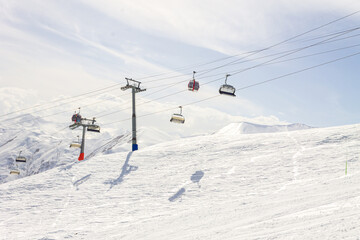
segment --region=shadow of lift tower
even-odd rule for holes
[[[124,91],[131,88],[132,90],[132,151],[134,151],[138,150],[137,140],[136,135],[136,120],[135,97],[135,93],[146,91],[146,89],[141,89],[140,86],[141,82],[134,80],[130,78],[125,78],[127,82],[126,86],[120,88]]]

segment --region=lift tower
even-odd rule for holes
[[[96,132],[100,133],[100,127],[94,123],[96,122],[95,117],[92,119],[90,119],[82,118],[80,114],[74,114],[71,120],[75,122],[68,127],[72,130],[73,130],[81,126],[83,127],[82,135],[82,139],[80,147],[79,145],[71,144],[70,147],[79,147],[80,149],[80,154],[78,160],[80,161],[84,160],[85,140],[85,135],[86,131]]]
[[[134,151],[138,150],[137,140],[136,135],[136,116],[135,105],[136,107],[135,100],[135,93],[146,91],[146,89],[141,89],[140,86],[141,82],[134,80],[130,78],[125,78],[127,82],[126,86],[120,88],[124,91],[130,88],[132,89],[132,151]]]

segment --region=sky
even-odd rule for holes
[[[188,130],[197,133],[198,129],[218,129],[232,121],[251,120],[270,123],[302,123],[317,127],[322,127],[360,123],[360,113],[358,109],[360,84],[358,79],[360,54],[325,65],[294,74],[299,71],[360,52],[359,35],[360,12],[308,33],[303,33],[360,10],[360,2],[351,0],[339,1],[314,0],[296,1],[265,0],[245,1],[193,1],[137,0],[129,1],[113,0],[97,1],[93,0],[61,1],[20,0],[10,1],[0,0],[0,116],[0,121],[17,115],[6,115],[15,111],[19,114],[30,113],[41,117],[56,113],[56,121],[67,119],[79,106],[87,116],[96,116],[102,123],[109,124],[118,119],[124,119],[130,112],[121,110],[130,106],[130,94],[119,90],[125,83],[125,77],[139,80],[147,91],[137,94],[138,103],[146,103],[137,107],[138,115],[151,114],[138,120],[144,124],[159,126],[182,104]],[[238,89],[235,98],[218,95],[218,87],[223,84],[226,73],[232,74],[227,82]],[[200,92],[186,91],[187,82],[192,79],[193,70],[197,72],[194,77],[200,82]],[[69,98],[116,85],[107,92],[101,91],[80,99]],[[247,87],[270,79],[277,79],[260,85]],[[300,34],[303,35],[281,44],[277,44]],[[271,48],[252,54],[247,53],[264,48]],[[105,98],[115,101],[109,102],[96,103]],[[59,99],[67,99],[68,103],[61,103]],[[105,113],[111,113],[116,113],[101,117]],[[20,111],[38,105],[42,106]]]

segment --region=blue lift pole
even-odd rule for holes
[[[120,88],[124,91],[130,88],[132,88],[132,151],[134,151],[138,150],[138,147],[136,133],[136,109],[135,94],[139,92],[146,91],[146,89],[141,89],[140,86],[141,82],[132,79],[126,78],[125,78],[127,82],[127,85]]]
[[[136,107],[135,98],[135,88],[132,88],[132,151],[134,151],[138,150],[138,146],[136,136],[136,112],[135,105]]]

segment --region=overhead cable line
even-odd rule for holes
[[[307,42],[323,38],[335,35],[339,33],[341,33],[345,31],[348,31],[346,30],[340,30],[342,31],[338,31],[330,33],[323,35],[314,36],[314,37],[307,39],[301,39],[288,42],[290,43],[296,43],[303,42]]]
[[[239,64],[247,62],[264,58],[272,56],[274,56],[293,51],[294,50],[289,50],[281,52],[270,54],[271,55],[262,56],[257,58],[247,59],[240,61],[242,59],[239,59],[233,62],[228,63],[224,66],[230,66]],[[146,86],[149,86],[149,83],[157,82],[158,81],[162,81],[181,77],[189,75],[187,74],[176,74],[178,75],[174,75],[156,79],[148,82],[145,82]],[[357,34],[345,37],[331,40],[332,41],[327,41],[321,44],[327,44],[347,39],[355,37],[360,36],[360,34]],[[163,87],[171,86],[175,83],[167,83],[169,84],[164,84],[158,85],[154,87],[151,86],[147,88],[149,89],[153,89]],[[213,77],[221,75],[223,75],[223,73],[218,74],[201,76],[198,76],[197,79],[204,79],[209,77]],[[333,35],[342,33],[347,32],[350,30],[354,30],[354,28],[353,28],[341,31],[331,34],[324,35],[324,37],[327,36],[333,36]],[[204,71],[211,71],[219,67],[213,67],[215,68],[211,68],[202,70],[197,70],[198,74]],[[189,79],[176,82],[177,83],[183,83],[183,81],[188,81],[192,79],[190,77]],[[317,38],[311,39],[308,41],[318,39],[321,37],[315,37]],[[150,93],[145,96],[151,95],[154,93]],[[247,52],[249,53],[254,52],[256,51],[250,51],[252,52]]]
[[[267,64],[263,65],[275,64],[290,61],[308,57],[324,54],[337,51],[351,48],[359,46],[359,44],[349,46],[335,49],[334,49],[307,55],[297,57]],[[171,83],[160,85],[156,87],[152,87],[149,89],[152,89],[157,88],[162,86],[163,88],[154,92],[152,92],[143,96],[143,97],[147,97],[149,96],[168,89],[174,86],[181,84],[183,84],[185,80],[184,80],[173,83]],[[268,55],[255,58],[249,59],[229,65],[230,66],[241,64],[247,62],[253,61],[278,55],[291,52],[295,50],[288,50],[278,53],[276,53]],[[214,75],[206,76],[201,77],[196,79],[203,79],[211,77],[222,76],[228,72],[221,72],[223,73],[218,73]],[[220,80],[224,78],[222,77],[218,79],[215,81]],[[205,85],[208,83],[205,83],[201,85]]]
[[[61,106],[64,106],[62,105],[58,105],[60,106],[55,106],[44,109],[39,110],[31,113],[27,113],[16,117],[14,117],[0,121],[0,123],[10,120],[12,120],[16,119],[20,117],[24,117],[28,115],[30,115],[32,118],[32,120],[36,120],[49,117],[58,115],[64,113],[68,113],[69,111],[68,109],[63,111],[57,112],[49,115],[43,116],[37,116],[39,117],[31,116],[33,115],[32,114],[50,109]],[[80,105],[80,108],[84,108],[95,105],[96,104],[107,101],[112,98],[107,98],[96,102],[84,105]],[[119,95],[121,96],[116,96],[119,97],[131,94],[130,93],[127,93],[123,94]],[[17,123],[21,123],[29,121],[27,120],[23,120],[21,121],[17,121]],[[6,125],[5,123],[5,127],[10,125]]]
[[[261,63],[246,69],[246,70],[243,70],[232,73],[232,75],[235,75],[240,73],[244,71],[252,69],[257,67],[268,63],[281,58],[285,57],[303,50],[319,45],[325,42],[336,38],[343,35],[347,34],[347,33],[355,31],[360,29],[360,27],[358,27],[340,34],[333,36],[329,38],[313,44],[306,46],[291,52],[278,57],[272,59],[263,63]]]
[[[212,68],[206,71],[199,74],[197,75],[199,76],[203,75],[212,71],[228,66],[231,64],[233,64],[243,59],[254,55],[266,50],[268,50],[275,47],[294,39],[300,36],[302,36],[309,32],[313,31],[325,26],[329,25],[330,24],[325,24],[321,26],[313,29],[306,32],[290,38],[279,43],[273,45],[269,47],[265,48],[261,51],[255,52],[239,59],[237,59],[228,63],[224,64],[214,68]],[[359,29],[359,27],[356,27],[339,33],[334,36],[327,39],[328,40],[330,40],[342,35],[348,34],[348,33]],[[321,43],[326,42],[326,40],[322,40],[324,41],[318,42]],[[318,45],[318,43],[317,43],[313,46]],[[312,45],[308,46],[311,47]]]
[[[282,44],[290,41],[304,35],[329,25],[356,14],[360,12],[359,11],[355,11],[355,12],[329,22],[318,27],[314,28],[302,33],[292,37],[273,45],[269,47],[254,51],[249,52],[249,54],[244,57],[218,67],[214,68],[211,69],[199,74],[200,75],[204,75],[204,74],[214,70],[234,63],[240,61],[240,60],[258,53],[264,51]],[[56,100],[45,104],[39,105],[38,105],[24,109],[19,110],[0,116],[1,117],[5,116],[22,111],[27,110],[50,104],[51,103],[58,102],[61,100]],[[115,87],[120,85],[121,84],[116,84],[111,86],[97,90],[78,95],[70,98],[75,98],[104,90]],[[219,61],[223,59],[227,59],[236,56],[240,55],[238,54],[236,55],[235,55],[220,59]],[[212,62],[216,62],[219,60],[214,60],[216,61],[212,61]],[[345,31],[346,34],[349,31]],[[149,81],[151,82],[155,81],[154,79],[153,81]]]
[[[360,27],[356,27],[358,28],[347,30],[349,31],[343,32],[337,35],[313,44],[309,45],[293,50],[282,55],[271,59],[267,61],[260,63],[250,67],[245,68],[241,70],[236,71],[232,71],[228,72],[232,75],[235,75],[249,70],[254,69],[261,66],[266,65],[277,60],[290,55],[301,51],[312,47],[320,45],[334,39],[338,37],[346,34],[350,32],[355,31],[360,29]],[[217,79],[204,83],[201,85],[206,85],[213,82],[217,81],[220,79]]]
[[[88,92],[74,96],[69,97],[62,99],[59,100],[59,99],[42,104],[37,105],[22,109],[18,110],[5,114],[1,115],[0,118],[6,116],[16,113],[32,109],[40,107],[45,106],[52,103],[58,103],[64,100],[71,100],[84,96],[97,92],[109,89],[116,87],[117,87],[121,84],[116,84],[114,85],[100,89]]]
[[[244,54],[248,54],[247,57],[269,49],[275,47],[284,43],[289,42],[293,40],[309,33],[325,27],[340,21],[344,19],[348,18],[359,13],[360,11],[360,10],[358,10],[351,13],[331,21],[314,28],[311,29],[300,34],[296,35],[292,37],[277,43],[265,48],[249,52],[248,52]],[[239,55],[243,55],[243,53],[239,54],[238,54],[222,58],[218,60],[214,60],[209,63],[211,63],[239,56]],[[144,77],[146,78],[141,78],[138,80],[143,80],[149,77]],[[158,75],[153,75],[156,76],[160,76],[164,74],[156,74]],[[203,64],[201,65],[206,65],[207,63]]]
[[[64,106],[64,104],[74,103],[72,99],[69,99],[69,101],[61,102],[60,100],[60,105],[50,106],[52,107],[43,108],[35,111],[29,112],[31,113],[26,113],[19,116],[9,118],[1,120],[0,121],[0,122],[4,122],[16,119],[22,117],[26,116],[27,115],[31,115],[39,112],[43,112],[43,111],[55,108],[62,107]],[[108,100],[109,99],[106,99],[98,101],[95,103],[89,104],[81,106],[79,107],[85,107],[93,105],[97,103],[100,103]],[[127,93],[120,95],[120,97],[123,96],[128,95],[128,93]],[[79,100],[87,98],[88,97],[83,97],[85,98],[80,98]],[[64,112],[60,112],[60,113],[53,114],[56,115]],[[100,94],[100,95],[104,93],[106,92],[104,92]],[[98,95],[94,95],[97,96],[99,96]],[[111,91],[113,91],[112,89]],[[45,103],[44,105],[46,105]]]
[[[306,68],[286,74],[273,78],[267,80],[252,84],[236,89],[238,91],[244,90],[253,87],[264,84],[293,75],[307,71],[316,68],[336,62],[352,57],[356,56],[360,54],[360,52],[356,52],[356,53],[348,55],[319,64]],[[189,106],[212,99],[222,96],[220,95],[213,95],[215,96],[208,97],[201,100],[200,100],[185,104],[180,105],[182,106]],[[169,108],[151,113],[145,114],[136,117],[138,117],[139,118],[157,114],[160,113],[175,109],[175,107],[171,107],[173,108]],[[132,118],[127,118],[125,119],[124,119],[108,123],[102,124],[104,126],[130,120]]]
[[[280,61],[272,62],[261,65],[261,66],[265,66],[275,64],[286,62],[287,62],[300,59],[319,55],[338,51],[352,48],[360,46],[360,44],[354,44],[356,45],[352,45],[340,48],[333,49],[325,51],[296,57]],[[138,103],[137,106],[139,106],[158,100],[184,92],[187,92],[187,90],[180,90],[180,91],[167,95],[151,100],[146,100],[148,101]],[[146,95],[142,97],[147,97],[172,87],[176,85],[183,84],[184,81],[179,81],[181,82],[172,83],[164,85],[162,86],[166,86],[164,88]],[[103,114],[104,111],[101,112],[94,115],[101,115],[101,117],[103,117],[111,115],[126,110],[131,109],[131,107],[126,107],[109,113]],[[223,76],[226,73],[216,74],[222,76],[222,77],[202,84],[203,85],[205,85],[211,82],[222,80],[223,80]],[[252,59],[250,60],[255,60],[267,57],[272,56],[272,55],[268,55],[268,56],[256,58],[257,59]],[[274,55],[278,55],[279,54],[274,54]]]
[[[340,48],[324,51],[306,55],[296,57],[283,60],[266,64],[264,65],[276,64],[291,61],[306,58],[320,55],[330,53],[347,49],[355,48],[356,47],[360,47],[360,44],[354,44],[356,45],[352,45]]]
[[[286,77],[293,75],[310,70],[316,68],[326,65],[336,62],[352,57],[356,56],[360,54],[360,52],[358,52],[342,57],[329,61],[319,64],[306,68],[290,73],[286,74],[267,80],[256,83],[243,87],[237,89],[237,91],[238,91],[250,88],[256,86],[264,84],[270,82]]]
[[[295,51],[299,51],[304,49],[302,48],[297,48],[297,49],[285,51],[278,53],[271,54],[266,56],[262,56],[254,59],[247,59],[240,62],[239,59],[235,61],[225,64],[222,67],[235,65],[264,58],[272,56],[274,56],[286,53],[292,54]],[[323,41],[319,42],[313,45],[318,45],[331,43],[337,41],[349,38],[349,37],[342,38],[338,39],[332,39],[337,37],[359,29],[359,27],[355,27],[357,28],[353,28],[334,33],[327,36],[331,36],[336,35],[335,37],[329,38]],[[175,83],[171,83],[163,85],[162,84],[163,88],[154,92],[149,93],[144,96],[145,97],[152,95],[165,90],[172,87],[183,83],[183,81],[179,81]],[[220,73],[214,75],[199,77],[196,79],[202,79],[210,77],[221,76],[225,73]],[[218,67],[214,68],[210,68],[208,72],[221,67]],[[223,78],[220,78],[210,82],[218,81],[219,80]],[[209,83],[208,81],[207,83],[201,85],[205,85]],[[351,37],[356,36],[358,35],[352,35],[354,36],[349,36]],[[179,75],[175,77],[182,76],[183,75]],[[153,87],[149,88],[153,90]],[[307,48],[312,46],[311,45],[307,47]],[[292,60],[296,59],[295,57],[294,59],[290,59]],[[165,79],[169,79],[167,78],[162,78]],[[285,61],[281,61],[279,62],[283,62]],[[282,55],[281,58],[283,57]]]
[[[246,53],[242,53],[226,57],[211,61],[207,63],[200,64],[200,66],[201,66],[213,63],[231,58],[246,54],[249,54],[245,57],[248,57],[258,53],[272,48],[287,42],[289,42],[293,40],[309,33],[325,27],[352,16],[357,14],[360,12],[359,10],[351,13],[347,15],[341,17],[309,30],[300,34],[296,35],[292,37],[270,46],[262,49],[251,51]],[[152,76],[147,77],[139,78],[139,80],[143,80],[148,78],[160,76],[167,74],[167,73],[160,73],[161,74],[156,74]],[[182,67],[184,68],[179,68],[179,70],[189,69],[187,68],[189,67]],[[193,66],[190,67],[194,67],[194,64]],[[241,58],[239,59],[244,59],[242,58]],[[167,72],[170,73],[172,72]]]
[[[153,89],[162,87],[162,89],[149,93],[142,97],[147,97],[149,96],[165,90],[179,84],[181,84],[185,81],[183,80],[173,83],[163,84],[153,87],[148,87],[148,89]],[[233,65],[252,61],[257,60],[264,58],[278,55],[286,53],[291,53],[294,51],[301,50],[304,48],[296,48],[298,49],[289,50],[281,52],[259,57],[257,58],[249,59],[236,63],[230,64],[229,66]],[[275,62],[277,63],[284,62],[288,61],[317,55],[335,51],[341,50],[358,46],[359,45],[354,45],[346,47],[331,50],[303,56],[286,60]],[[337,32],[329,35],[327,36],[332,36],[336,34],[346,34],[350,32],[350,31],[354,31],[359,29],[359,27],[355,28],[354,28]],[[349,38],[347,37],[344,38],[336,39],[329,40],[316,44],[317,45],[325,44]],[[223,75],[225,73],[219,73],[219,74],[208,76],[199,77],[198,79],[203,79],[205,78]],[[162,79],[156,79],[159,80],[166,80],[169,78],[164,78]],[[180,74],[182,75],[177,75],[176,77],[182,76],[185,74]],[[360,34],[356,34],[358,35],[349,36],[351,37],[360,35]],[[215,81],[223,79],[222,78],[222,77],[218,79]]]
[[[336,35],[329,38],[313,44],[293,50],[282,55],[269,60],[259,64],[257,64],[253,66],[231,73],[233,75],[241,73],[261,66],[267,65],[274,61],[306,49],[319,45],[325,42],[353,31],[360,29],[360,27],[357,27],[357,28],[346,31]],[[185,92],[188,90],[181,90],[176,92],[150,100],[149,101],[138,104],[138,106],[159,100],[168,97],[176,95],[183,92]],[[129,108],[124,108],[126,109],[122,109],[106,114],[105,114],[100,117],[103,117],[117,113]],[[212,80],[205,83],[201,84],[204,85],[223,79],[224,78],[217,78],[219,79]],[[175,83],[174,85],[178,84],[179,83]]]

